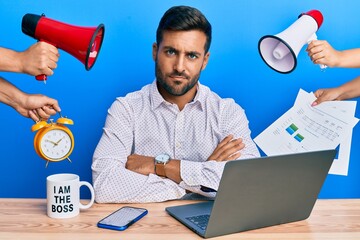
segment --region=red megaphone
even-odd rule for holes
[[[94,64],[98,56],[103,41],[105,28],[103,24],[101,24],[97,27],[80,27],[67,24],[54,20],[45,17],[45,15],[25,14],[22,20],[22,32],[40,41],[43,41],[53,45],[58,48],[67,52],[82,62],[85,66],[85,70],[90,70]],[[40,75],[35,78],[41,81],[47,80],[47,75]]]

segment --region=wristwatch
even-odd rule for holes
[[[165,165],[169,162],[170,158],[170,156],[166,154],[161,154],[155,157],[155,173],[159,176],[166,177],[165,169]]]

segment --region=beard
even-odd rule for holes
[[[155,70],[157,82],[165,91],[174,96],[182,96],[185,94],[196,85],[200,77],[200,75],[201,71],[200,71],[192,78],[183,72],[179,72],[175,70],[170,74],[164,74],[161,70],[159,66],[157,61],[155,61]],[[170,80],[167,84],[166,79],[166,78],[171,77],[173,76],[180,77],[180,76],[187,80],[187,84],[183,84],[183,81],[176,81],[171,84]]]

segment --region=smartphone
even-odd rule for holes
[[[125,206],[112,213],[98,222],[97,226],[101,228],[103,228],[122,231],[126,229],[131,225],[143,217],[148,213],[147,209]]]

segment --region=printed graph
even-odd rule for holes
[[[292,135],[297,131],[300,129],[293,123],[291,125],[286,128],[286,131],[291,135]],[[304,136],[298,133],[297,134],[293,136],[296,141],[301,142],[304,140]]]
[[[287,126],[286,131],[291,135],[295,133],[298,129],[298,127],[293,123],[288,127]]]

